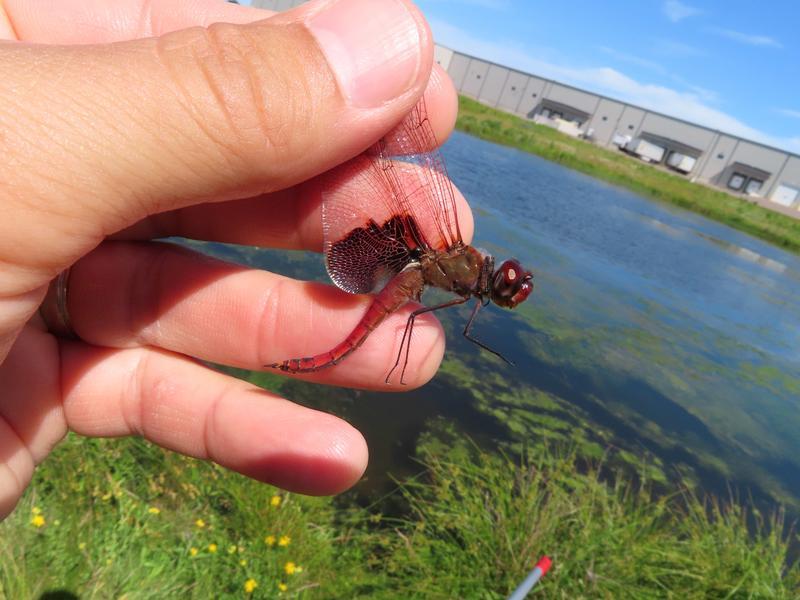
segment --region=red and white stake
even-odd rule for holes
[[[543,556],[536,564],[534,568],[525,579],[508,598],[508,600],[523,600],[540,579],[545,575],[550,568],[552,563],[551,559],[547,556]]]

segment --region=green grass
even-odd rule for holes
[[[0,526],[0,598],[23,599],[61,590],[85,598],[396,598],[503,598],[520,582],[540,554],[550,553],[556,564],[538,589],[544,598],[792,598],[800,594],[800,568],[786,559],[793,533],[786,534],[781,514],[767,519],[735,502],[704,501],[682,487],[671,497],[653,498],[646,481],[635,485],[596,462],[587,465],[572,452],[537,449],[518,459],[486,453],[450,434],[441,433],[424,441],[420,455],[426,470],[389,499],[362,510],[345,500],[315,499],[284,493],[205,463],[180,457],[138,440],[88,440],[72,435],[44,462],[16,512]],[[380,513],[389,505],[401,508],[393,516]],[[245,587],[248,579],[258,584],[249,594]],[[294,573],[287,573],[287,563],[295,563]]]
[[[292,495],[257,483],[214,466],[166,452],[137,439],[115,440],[90,440],[71,435],[38,470],[34,483],[15,512],[0,527],[0,598],[18,599],[35,598],[46,592],[69,591],[83,598],[243,598],[248,579],[258,584],[250,598],[275,598],[284,584],[287,598],[307,594],[318,597],[353,596],[353,585],[367,585],[370,576],[364,574],[365,548],[348,542],[347,511],[336,511],[331,500]],[[37,528],[35,511],[45,522]]]
[[[536,452],[518,460],[486,453],[457,442],[444,459],[428,449],[422,453],[431,478],[404,484],[403,492],[414,513],[406,525],[407,537],[395,544],[392,562],[402,569],[395,578],[409,583],[405,595],[422,598],[505,598],[543,553],[550,555],[555,565],[540,586],[545,598],[796,598],[800,590],[800,568],[787,565],[787,546],[780,534],[785,525],[781,514],[768,519],[737,504],[701,498],[682,486],[670,497],[653,498],[646,481],[633,485],[618,477],[610,484],[603,480],[599,463],[586,465],[574,453]]]
[[[684,177],[672,174],[627,156],[563,134],[553,129],[481,104],[462,95],[459,102],[458,129],[490,141],[518,148],[657,200],[675,205],[723,223],[791,251],[800,253],[800,220],[767,209],[721,191],[690,182]]]

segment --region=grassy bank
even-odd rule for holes
[[[423,474],[403,484],[390,503],[404,508],[393,516],[381,513],[382,502],[365,509],[349,505],[344,497],[334,501],[287,494],[208,465],[161,451],[139,440],[86,440],[71,435],[39,469],[35,481],[15,513],[0,526],[0,598],[39,598],[44,592],[63,591],[85,598],[291,598],[503,598],[522,579],[540,554],[550,553],[556,564],[538,589],[543,596],[570,598],[664,597],[795,598],[800,591],[800,567],[787,565],[787,541],[780,516],[768,520],[736,504],[704,503],[686,490],[655,501],[644,484],[606,483],[573,453],[538,450],[518,459],[485,453],[457,438],[430,437],[420,452]]]
[[[669,173],[620,153],[611,151],[582,140],[572,138],[553,129],[489,107],[462,96],[460,100],[457,128],[487,140],[520,149],[631,190],[637,193],[687,209],[728,225],[791,251],[800,253],[800,220],[777,213],[721,191],[695,184],[680,176]]]

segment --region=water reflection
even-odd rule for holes
[[[448,353],[441,373],[426,388],[398,396],[319,388],[296,382],[285,385],[284,395],[342,414],[367,433],[372,459],[363,491],[380,489],[390,471],[399,477],[418,468],[410,458],[419,434],[444,419],[485,443],[513,448],[548,438],[577,444],[586,454],[601,454],[610,446],[626,449],[619,460],[636,461],[646,456],[654,478],[667,482],[677,471],[706,488],[725,493],[729,481],[763,500],[769,497],[800,507],[800,267],[798,257],[693,214],[659,204],[537,158],[456,133],[444,148],[450,174],[473,206],[476,224],[475,243],[501,257],[514,256],[535,270],[536,290],[530,300],[515,311],[485,310],[474,334],[519,364],[514,370],[461,338],[468,308],[441,314],[448,337]],[[209,249],[233,259],[300,277],[324,278],[321,258],[212,245]]]
[[[707,234],[701,231],[693,231],[694,234],[711,242],[749,262],[756,263],[768,269],[778,273],[782,273],[787,270],[787,265],[777,260],[762,255],[748,248],[736,245]]]

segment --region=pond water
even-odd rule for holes
[[[665,487],[677,478],[726,495],[729,486],[763,503],[780,502],[800,507],[800,258],[709,220],[652,201],[527,154],[455,133],[443,149],[451,177],[471,203],[476,221],[475,243],[501,259],[514,255],[535,272],[536,289],[528,302],[512,312],[494,307],[482,312],[474,330],[479,338],[515,361],[516,367],[507,366],[460,337],[470,308],[439,312],[448,334],[448,350],[441,373],[422,389],[399,395],[321,388],[291,381],[281,389],[288,397],[338,413],[364,431],[370,445],[371,464],[359,491],[365,494],[386,488],[388,472],[399,478],[419,469],[411,459],[420,433],[447,425],[485,445],[514,450],[546,441],[569,445],[588,455],[629,466]],[[321,257],[209,245],[213,254],[296,276],[325,279]]]

